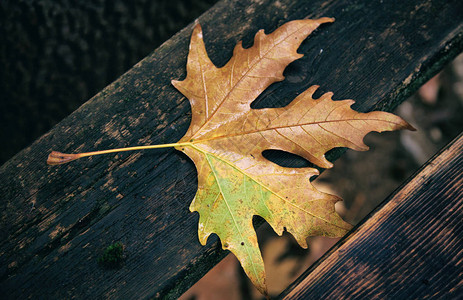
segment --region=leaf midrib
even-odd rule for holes
[[[375,119],[343,119],[341,120],[332,120],[326,121],[328,120],[321,121],[311,122],[299,124],[293,124],[285,126],[278,126],[261,129],[251,130],[252,131],[241,132],[233,134],[217,136],[209,138],[194,140],[190,143],[195,144],[211,141],[214,140],[232,138],[234,137],[247,135],[262,132],[274,130],[305,126],[312,125],[317,125],[329,123],[343,122],[356,121],[376,121],[395,124],[400,126],[400,123],[385,120]]]
[[[241,232],[234,215],[232,210],[230,207],[220,184],[219,178],[216,172],[212,163],[209,158],[209,155],[205,152],[202,153],[205,155],[206,159],[209,164],[218,185],[220,193],[222,196],[235,225],[236,229],[240,235],[241,239],[241,242],[245,240]],[[260,277],[256,270],[254,261],[250,252],[249,253],[249,248],[247,243],[246,242],[244,246],[245,248],[247,253],[249,258],[250,258],[251,263],[255,276],[256,279],[260,281]],[[197,148],[193,146],[193,147],[202,152],[202,151]],[[216,158],[216,156],[212,155],[210,156],[212,156]]]

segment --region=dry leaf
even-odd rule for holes
[[[224,249],[232,251],[240,261],[246,273],[260,291],[266,295],[264,264],[260,253],[252,220],[254,214],[263,217],[280,236],[285,229],[291,233],[302,247],[307,247],[306,237],[316,235],[341,237],[352,227],[338,216],[333,206],[340,198],[316,190],[309,181],[310,177],[319,174],[315,168],[284,168],[269,161],[262,156],[262,151],[269,149],[282,150],[300,155],[320,167],[328,168],[333,165],[323,155],[329,150],[336,147],[347,147],[357,150],[368,150],[362,139],[370,131],[384,131],[411,127],[399,117],[383,112],[359,113],[350,109],[353,100],[332,101],[332,93],[326,93],[318,99],[311,98],[318,87],[313,85],[284,108],[251,109],[250,105],[270,84],[284,79],[283,72],[287,65],[302,56],[296,52],[301,42],[322,23],[333,22],[332,18],[323,18],[316,20],[299,20],[286,23],[267,36],[261,29],[257,34],[251,48],[243,49],[240,43],[235,47],[232,58],[223,68],[217,68],[207,56],[200,25],[196,25],[192,35],[187,65],[187,78],[182,81],[172,81],[173,85],[189,99],[192,107],[192,121],[187,132],[176,148],[189,156],[194,162],[198,172],[198,190],[189,210],[199,212],[199,240],[204,246],[211,233],[216,233],[220,238]]]
[[[52,165],[65,163],[86,156],[117,152],[168,147],[175,147],[188,155],[194,162],[198,172],[198,190],[189,209],[200,213],[198,235],[203,246],[210,234],[217,233],[224,247],[236,255],[248,276],[262,293],[266,294],[264,265],[252,221],[254,214],[263,217],[280,236],[286,230],[291,233],[302,247],[307,248],[306,237],[313,236],[341,237],[352,227],[335,212],[335,203],[341,200],[336,196],[320,192],[311,185],[310,178],[319,173],[315,168],[286,168],[270,162],[261,155],[264,150],[271,149],[287,151],[301,156],[322,168],[329,168],[333,165],[325,159],[325,152],[336,147],[347,147],[357,150],[368,150],[362,139],[369,132],[413,128],[399,117],[383,112],[358,113],[351,109],[354,100],[332,101],[332,93],[326,93],[316,100],[312,97],[318,86],[311,86],[284,108],[251,109],[250,104],[271,84],[284,79],[283,72],[287,65],[302,56],[296,52],[302,41],[322,23],[334,22],[333,18],[321,18],[317,20],[299,20],[286,23],[270,34],[259,31],[251,48],[243,49],[241,43],[236,46],[229,62],[222,68],[216,68],[207,56],[200,25],[196,26],[192,35],[187,65],[187,78],[182,81],[172,81],[173,85],[189,99],[192,109],[192,121],[186,134],[178,143],[159,145],[140,146],[74,154],[66,154],[54,151],[49,155],[48,163]]]

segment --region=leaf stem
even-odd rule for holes
[[[153,145],[141,146],[137,146],[124,148],[120,148],[105,150],[95,151],[82,153],[70,154],[63,153],[55,151],[52,151],[49,155],[47,160],[47,164],[52,165],[57,165],[67,163],[74,160],[84,157],[113,153],[119,152],[132,151],[151,149],[155,149],[182,146],[190,146],[193,144],[190,142],[185,142],[183,143],[176,143]]]

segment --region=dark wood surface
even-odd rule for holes
[[[86,151],[129,146],[177,142],[187,130],[190,120],[189,102],[171,86],[170,79],[184,79],[189,39],[192,29],[191,24],[169,40],[116,81],[94,97],[30,146],[19,153],[0,168],[0,294],[15,298],[88,298],[115,297],[119,298],[176,297],[201,277],[226,254],[220,248],[214,236],[204,248],[198,243],[197,232],[198,215],[189,212],[188,207],[197,187],[196,173],[193,163],[186,157],[172,149],[110,155],[78,160],[67,165],[50,167],[44,163],[50,150],[65,152]],[[286,104],[310,85],[321,84],[320,92],[333,91],[336,99],[352,98],[357,101],[354,107],[362,112],[376,109],[391,110],[462,50],[463,4],[460,0],[440,1],[400,1],[400,5],[385,0],[341,1],[270,0],[254,1],[220,1],[200,18],[209,55],[216,65],[223,66],[230,57],[234,46],[241,39],[247,47],[260,27],[270,32],[289,20],[327,16],[337,18],[335,23],[323,26],[303,43],[299,51],[306,55],[288,67],[285,81],[271,86],[256,102],[254,107]],[[99,267],[97,260],[104,248],[117,240],[125,245],[126,260],[121,268],[110,270]]]
[[[363,223],[359,225],[318,263],[309,270],[291,287],[286,291],[284,299],[457,299],[463,296],[463,175],[463,133],[425,165],[410,181],[391,196]]]

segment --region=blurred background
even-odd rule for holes
[[[96,0],[92,1],[50,0],[34,1],[2,0],[0,6],[0,139],[4,146],[0,148],[0,165],[16,154],[139,61],[213,5],[217,0],[133,0]],[[432,79],[413,96],[400,106],[395,113],[400,115],[412,124],[419,131],[370,134],[366,137],[366,144],[370,146],[370,152],[347,151],[336,163],[334,168],[324,172],[314,183],[321,190],[340,196],[345,201],[337,204],[337,210],[349,223],[356,224],[443,146],[459,134],[463,128],[463,56],[461,55],[437,76]],[[309,250],[301,249],[289,234],[279,238],[265,225],[260,228],[258,233],[267,270],[269,290],[272,295],[278,294],[338,240],[318,237],[309,239]],[[258,299],[262,298],[249,282],[233,256],[229,255],[200,281],[183,295],[181,299]]]

